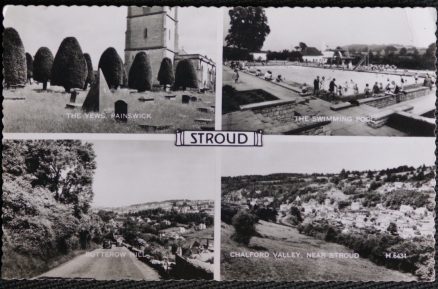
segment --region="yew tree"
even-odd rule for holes
[[[98,66],[101,70],[110,88],[116,89],[122,85],[123,81],[123,64],[122,60],[117,52],[114,47],[110,47],[105,50],[101,56]]]
[[[178,89],[182,88],[184,90],[187,88],[198,88],[198,81],[196,72],[194,67],[192,63],[189,59],[184,59],[180,61],[179,61],[176,68],[175,77],[174,89],[178,90]]]
[[[159,81],[160,85],[166,86],[167,85],[171,85],[173,84],[175,79],[174,74],[172,62],[170,58],[165,57],[162,60],[158,74],[157,79]]]
[[[43,85],[43,90],[47,90],[47,82],[50,80],[51,76],[51,72],[54,60],[53,55],[49,49],[50,48],[44,47],[40,47],[42,48],[39,48],[35,56],[33,66],[33,76],[34,80],[42,83]]]
[[[152,85],[152,75],[150,62],[148,57],[145,52],[140,52],[136,54],[136,55],[130,69],[128,79],[128,84],[129,88],[138,90],[140,92],[146,91],[151,89]]]
[[[3,37],[3,63],[4,79],[6,86],[17,85],[21,85],[26,83],[27,79],[27,70],[26,57],[24,47],[20,37],[17,31],[13,28],[4,28]]]
[[[67,92],[74,88],[78,88],[82,89],[84,87],[87,76],[87,66],[86,61],[84,58],[82,50],[76,38],[72,37],[67,37],[62,41],[54,59],[51,75],[51,85],[56,85],[63,86]]]

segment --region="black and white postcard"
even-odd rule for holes
[[[434,136],[435,122],[435,92],[436,10],[431,8],[287,8],[235,7],[227,10],[224,17],[223,78],[222,98],[223,130],[248,130],[263,129],[266,134],[358,136]]]
[[[221,280],[299,281],[435,281],[434,261],[435,233],[435,169],[434,142],[433,138],[411,139],[411,138],[342,139],[327,141],[306,140],[287,143],[269,143],[259,150],[236,151],[225,150],[222,157],[221,252]]]
[[[120,280],[213,279],[214,252],[213,225],[214,219],[215,159],[209,151],[188,148],[183,152],[174,147],[172,141],[94,141],[66,140],[5,140],[3,144],[3,206],[2,223],[3,235],[2,278],[9,279],[33,278],[40,279],[66,278],[106,280]]]
[[[172,133],[177,129],[212,130],[214,126],[217,51],[217,22],[220,18],[219,10],[215,8],[146,7],[50,6],[6,6],[4,13],[3,55],[4,77],[4,132],[14,133]]]
[[[43,6],[7,5],[3,10],[3,63],[2,232],[1,280],[16,287],[30,280],[56,280],[61,288],[66,280],[156,281],[189,280],[296,282],[306,281],[411,282],[432,284],[435,280],[436,192],[435,130],[436,126],[436,9],[431,7],[392,8],[280,7],[235,6],[230,2],[228,7],[114,6]]]

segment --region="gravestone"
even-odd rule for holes
[[[165,95],[165,98],[169,100],[172,99],[176,98],[176,95]]]
[[[213,126],[201,126],[201,128],[200,126],[201,130],[206,131],[214,131],[215,129],[215,127]]]
[[[190,101],[194,102],[198,101],[198,98],[194,96],[191,96],[190,99]]]
[[[196,122],[194,123],[208,124],[213,122],[213,119],[205,118],[200,118],[193,120]]]
[[[99,69],[97,76],[94,83],[92,84],[90,89],[82,106],[82,109],[86,112],[102,112],[106,109],[111,109],[111,101],[112,93],[110,90],[101,70]]]
[[[147,97],[141,96],[141,97],[137,99],[141,102],[155,101],[154,100],[154,98],[152,97]]]
[[[78,97],[79,92],[75,90],[72,90],[71,93],[70,99],[70,103],[75,103],[76,101],[77,95]]]
[[[128,106],[126,102],[122,100],[119,100],[115,102],[115,120],[118,121],[123,122],[127,122],[127,120]]]
[[[171,125],[157,125],[143,124],[139,124],[140,127],[144,129],[148,132],[155,132],[169,130],[171,127]]]
[[[188,104],[190,101],[190,96],[188,95],[182,95],[182,103],[184,104]]]
[[[197,108],[197,111],[204,113],[210,113],[214,112],[214,109],[210,107],[201,107]]]

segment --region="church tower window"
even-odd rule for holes
[[[144,30],[144,38],[147,38],[148,36],[148,31],[146,27]]]

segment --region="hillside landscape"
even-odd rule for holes
[[[95,194],[94,185],[96,172],[102,163],[96,160],[101,153],[94,143],[83,142],[78,140],[7,140],[3,142],[2,247],[2,279],[29,278],[83,278],[101,280],[121,280],[125,279],[144,280],[173,279],[213,279],[213,226],[214,202],[210,200],[202,200],[174,199],[165,201],[145,202],[128,206],[108,207],[92,207]],[[142,194],[148,194],[146,189]]]
[[[225,279],[236,279],[236,266],[246,268],[242,274],[250,280],[261,276],[291,280],[301,274],[303,280],[355,280],[354,268],[361,267],[364,275],[369,274],[371,280],[404,280],[412,278],[422,280],[432,280],[434,276],[434,231],[435,183],[433,167],[422,166],[418,167],[401,166],[391,169],[370,171],[349,171],[343,170],[337,174],[289,174],[255,175],[222,178],[222,266]],[[244,250],[252,251],[279,252],[301,251],[304,255],[308,252],[351,252],[359,254],[360,259],[296,259],[274,260],[267,266],[261,267],[256,259],[242,258],[230,258],[229,252]],[[245,239],[250,240],[246,246],[241,241],[243,237],[238,238],[240,228],[238,220],[244,214],[246,225],[251,224],[251,217],[255,220],[255,231],[247,230]],[[301,264],[287,274],[281,273],[285,260]],[[306,270],[306,266],[322,266],[325,276],[315,275],[315,270]],[[373,274],[377,270],[382,274]],[[284,235],[279,237],[279,232]],[[330,265],[324,261],[330,261]]]

